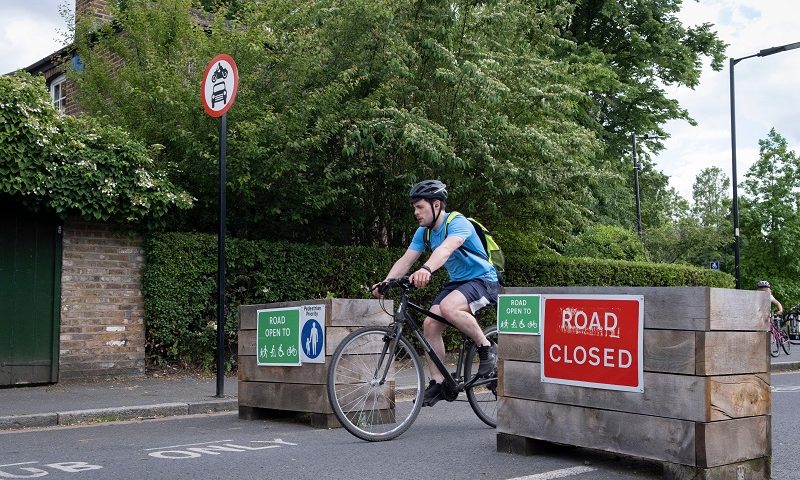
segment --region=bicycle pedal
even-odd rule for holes
[[[457,389],[452,389],[449,387],[445,386],[442,391],[443,396],[446,401],[451,402],[457,399],[459,394],[459,390]]]

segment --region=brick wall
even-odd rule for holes
[[[141,236],[124,234],[112,226],[69,220],[64,222],[61,300],[60,380],[91,376],[106,376],[143,374],[145,366],[145,341],[143,317],[143,298],[141,290],[141,277],[144,264]]]
[[[94,17],[99,22],[105,22],[113,19],[109,13],[109,0],[75,0],[75,14],[76,18],[86,16]]]

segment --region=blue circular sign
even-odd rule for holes
[[[315,319],[308,319],[305,323],[301,335],[301,347],[308,358],[313,359],[317,358],[320,354],[324,354],[322,351],[324,332],[319,322]]]

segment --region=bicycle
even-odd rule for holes
[[[800,305],[796,305],[785,315],[785,320],[790,343],[796,345],[800,345]]]
[[[497,369],[482,379],[471,373],[477,371],[479,363],[477,347],[472,340],[462,333],[455,373],[451,373],[431,347],[414,316],[421,314],[449,324],[445,319],[409,301],[409,293],[413,287],[407,277],[390,280],[381,284],[380,293],[385,294],[392,289],[401,289],[401,295],[391,324],[387,326],[368,326],[357,329],[344,338],[331,357],[327,380],[327,391],[330,403],[336,418],[353,435],[366,441],[384,441],[393,439],[405,432],[412,424],[422,408],[425,376],[421,358],[409,339],[407,329],[418,339],[424,352],[444,377],[445,400],[454,401],[464,391],[471,407],[480,420],[491,427],[496,427],[497,386]],[[497,342],[497,328],[491,325],[483,333],[492,341]]]
[[[785,325],[781,325],[783,320],[780,314],[774,314],[770,320],[770,352],[771,356],[776,357],[778,356],[781,348],[788,355],[790,354],[791,346],[787,329]]]

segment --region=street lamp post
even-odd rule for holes
[[[737,290],[741,288],[740,257],[739,214],[738,201],[737,168],[736,149],[735,108],[734,69],[735,65],[742,60],[754,57],[763,57],[789,50],[800,48],[800,42],[760,50],[758,53],[743,57],[729,59],[730,71],[730,101],[731,123],[732,165],[732,181],[733,189],[732,208],[734,235],[734,239],[735,281]]]
[[[638,136],[635,134],[631,134],[632,142],[632,152],[634,176],[634,185],[636,205],[637,225],[637,232],[641,242],[642,238],[643,232],[641,221],[641,208],[639,182],[639,171],[641,170],[641,166],[638,161],[637,146],[637,139],[647,140],[648,139],[658,139],[663,138],[660,136],[647,134],[643,136]]]

